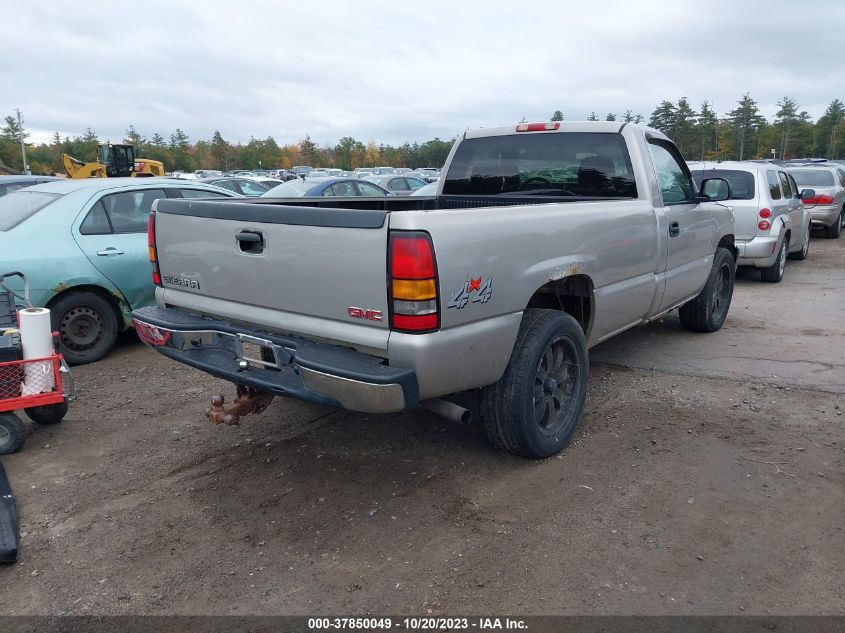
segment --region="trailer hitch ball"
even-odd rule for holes
[[[241,416],[253,413],[259,413],[266,409],[273,399],[274,394],[242,386],[239,390],[239,394],[233,402],[226,404],[223,394],[217,394],[212,397],[211,408],[205,413],[209,420],[215,424],[238,425]]]

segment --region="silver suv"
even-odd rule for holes
[[[763,281],[776,283],[782,281],[787,256],[796,259],[805,259],[809,249],[811,216],[801,203],[799,186],[785,169],[773,164],[764,163],[727,161],[723,162],[689,162],[690,170],[698,187],[704,179],[719,178],[727,180],[731,187],[731,198],[724,203],[732,208],[735,219],[735,242],[738,252],[738,265],[760,268]]]
[[[810,190],[805,193],[803,201],[812,216],[812,222],[824,228],[825,236],[829,238],[838,238],[845,219],[845,170],[842,165],[832,164],[809,164],[805,166],[791,166],[787,168],[802,190]]]

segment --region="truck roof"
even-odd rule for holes
[[[541,122],[545,123],[558,123],[559,127],[555,130],[544,130],[543,133],[585,132],[602,133],[620,133],[623,127],[632,126],[665,139],[665,135],[658,130],[637,124],[620,121],[562,121],[560,122]],[[515,124],[510,126],[490,128],[482,128],[466,131],[463,136],[464,139],[489,137],[494,136],[518,134],[517,127],[523,124]]]

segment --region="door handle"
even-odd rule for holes
[[[241,231],[235,236],[241,251],[250,254],[259,254],[263,252],[264,248],[264,238],[263,234],[257,231]]]
[[[96,253],[98,256],[102,256],[121,255],[125,252],[117,249],[113,247],[109,247]]]
[[[680,234],[680,224],[676,221],[672,221],[669,225],[669,235],[674,238]]]

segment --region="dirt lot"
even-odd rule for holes
[[[845,347],[845,242],[815,239],[808,262],[790,262],[783,285],[761,284],[753,273],[741,273],[730,318],[722,333],[695,336],[680,330],[675,316],[621,336],[593,350],[590,396],[577,439],[560,457],[538,462],[516,458],[491,450],[478,427],[460,427],[426,412],[381,417],[351,414],[281,399],[239,428],[214,428],[202,417],[211,393],[232,387],[156,355],[128,336],[107,360],[75,370],[82,392],[62,426],[36,429],[21,453],[3,458],[22,510],[23,552],[20,564],[0,569],[1,612],[20,614],[476,613],[549,614],[828,614],[845,612],[843,593],[845,496],[843,362]]]

